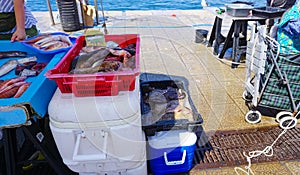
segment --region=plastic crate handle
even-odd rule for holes
[[[77,80],[77,81],[63,82],[63,85],[71,85],[81,83],[85,83],[89,80],[84,81],[86,80]],[[122,82],[119,80],[113,81],[115,80],[111,81],[105,81],[105,79],[101,80],[103,79],[99,80],[95,80],[93,81],[98,82],[113,83],[118,83]]]
[[[168,161],[167,154],[167,152],[164,152],[164,156],[165,164],[169,166],[175,165],[179,165],[184,164],[186,156],[186,150],[183,151],[182,159],[181,160],[173,161]]]
[[[75,145],[73,155],[73,161],[94,161],[105,160],[107,156],[106,154],[107,144],[108,132],[102,131],[103,133],[103,143],[102,154],[90,154],[86,155],[82,154],[83,155],[78,155],[79,145],[80,147],[80,141],[82,137],[85,137],[84,133],[81,133],[77,134],[76,142]]]

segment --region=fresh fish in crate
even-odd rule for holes
[[[18,82],[24,81],[27,77],[21,77],[23,76],[15,78],[14,78],[6,80],[0,84],[0,91],[1,91],[13,84],[17,83]]]
[[[37,71],[31,70],[29,69],[25,69],[21,71],[20,76],[28,76],[26,77],[37,76],[38,75]]]
[[[43,34],[42,34],[32,39],[24,41],[24,42],[28,44],[32,44],[37,42],[42,39],[47,38],[45,37],[52,35],[49,33],[45,33]]]
[[[151,122],[155,122],[159,120],[170,120],[187,119],[190,121],[194,120],[193,119],[193,115],[192,110],[190,105],[185,91],[181,89],[172,87],[167,87],[167,89],[153,89],[148,93],[148,97],[144,99],[144,103],[148,104],[150,108],[150,112],[149,110],[146,114],[143,114],[143,122],[147,123]],[[153,121],[148,121],[149,116],[152,120]]]
[[[166,90],[155,89],[149,93],[148,102],[149,103],[167,103],[167,99],[164,95],[166,92]]]
[[[8,73],[17,67],[18,64],[22,64],[33,61],[36,61],[37,59],[34,55],[33,57],[29,57],[21,59],[15,60],[10,60],[3,64],[0,68],[0,77],[7,74]]]
[[[81,55],[78,59],[76,67],[76,69],[81,68],[85,68],[92,67],[92,65],[96,62],[100,60],[104,60],[104,58],[108,56],[110,54],[109,50],[108,50],[105,48],[101,48],[101,49],[90,53]]]
[[[16,98],[18,98],[26,91],[30,84],[31,83],[27,82],[26,83],[20,86],[17,91],[14,95],[13,97]]]
[[[15,60],[10,60],[8,61],[0,67],[0,76],[6,75],[8,73],[14,69],[15,69],[18,64],[19,63]]]
[[[54,41],[50,43],[49,43],[42,47],[44,49],[42,50],[48,51],[60,49],[69,47],[70,45],[64,42],[58,41]]]
[[[6,80],[0,84],[0,98],[8,98],[13,97],[17,98],[21,96],[23,94],[30,84],[29,82],[25,82],[26,77],[16,77],[18,78],[14,78],[7,80]]]
[[[107,43],[106,41],[106,47],[109,48],[113,49],[118,47],[119,45],[117,43],[112,41],[108,41]]]
[[[117,71],[121,68],[122,64],[121,62],[117,61],[104,61],[99,67],[98,73],[99,72],[110,72]]]
[[[27,53],[26,52],[18,51],[6,51],[4,52],[0,52],[0,60],[2,58],[17,57],[26,57]]]
[[[101,46],[86,46],[82,48],[81,52],[84,53],[88,53],[99,50],[105,47]]]
[[[30,40],[25,41],[26,44],[29,44],[35,48],[47,51],[55,50],[72,46],[73,44],[68,36],[64,35],[56,35],[44,34]]]
[[[61,41],[66,43],[70,45],[71,47],[72,43],[69,38],[68,36],[62,35],[52,35],[48,36],[40,40],[39,40],[36,42],[34,43],[40,45],[42,48],[43,46],[44,45],[52,41]]]
[[[78,69],[74,69],[69,72],[69,74],[91,74],[99,72],[111,72],[116,71],[121,68],[122,64],[121,62],[115,61],[104,61],[104,62],[99,65],[98,65],[94,67],[82,68]]]
[[[69,74],[90,74],[97,73],[99,69],[98,67],[88,67],[90,68],[86,68],[74,69],[69,72]]]
[[[172,87],[167,87],[167,91],[164,93],[165,97],[169,100],[173,100],[184,99],[186,97],[186,93],[181,89],[176,88]]]
[[[8,87],[10,88],[2,91],[0,91],[0,99],[3,98],[9,98],[14,96],[17,92],[19,88],[18,86],[10,86],[12,87]]]
[[[38,74],[43,71],[43,70],[47,65],[47,63],[43,63],[39,62],[41,63],[37,63],[31,67],[31,70],[33,70],[37,72]]]
[[[0,92],[0,98],[9,98],[14,96],[18,91],[19,87],[20,87],[25,84],[27,84],[27,82],[23,81],[18,81],[20,82],[16,82],[6,87],[1,89]]]
[[[136,44],[130,44],[123,49],[125,50],[131,54],[131,55],[135,55],[136,53]]]
[[[34,61],[37,61],[37,57],[35,56],[31,56],[33,57],[28,57],[20,59],[19,59],[16,61],[20,64],[23,64]]]
[[[127,51],[123,49],[119,50],[113,49],[109,49],[110,53],[116,56],[123,57],[123,63],[126,63],[129,58],[133,56]]]

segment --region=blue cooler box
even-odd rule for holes
[[[156,175],[170,174],[175,173],[188,172],[192,167],[193,160],[196,140],[197,140],[195,133],[184,130],[172,130],[166,131],[157,132],[155,136],[148,136],[148,151],[151,171]]]

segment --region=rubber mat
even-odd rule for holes
[[[229,166],[246,165],[247,163],[246,157],[243,154],[244,151],[248,156],[249,152],[257,150],[263,150],[266,146],[270,146],[278,136],[283,130],[278,127],[264,127],[262,128],[249,129],[241,130],[230,130],[226,131],[206,132],[208,133],[200,132],[196,131],[198,138],[194,159],[194,169],[219,168],[217,167]],[[275,161],[292,160],[300,159],[300,127],[296,125],[296,127],[287,131],[275,144],[273,148],[274,151],[273,156],[269,157],[262,155],[252,159],[252,163],[269,162]]]

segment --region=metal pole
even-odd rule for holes
[[[52,23],[52,25],[56,25],[55,24],[54,20],[51,6],[50,1],[51,0],[46,0],[47,2],[48,9]]]
[[[94,4],[96,16],[96,23],[97,27],[99,24],[99,20],[98,7],[98,1],[96,0],[94,0]]]

